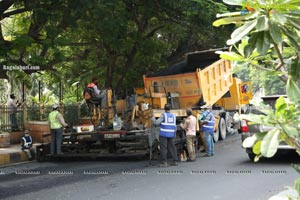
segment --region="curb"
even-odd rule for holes
[[[4,154],[0,154],[0,167],[3,167],[4,165],[8,165],[10,164],[24,162],[24,161],[28,161],[28,160],[27,156],[25,152],[9,152],[11,153]]]

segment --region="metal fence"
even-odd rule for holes
[[[33,106],[29,107],[25,106],[23,107],[19,107],[17,110],[16,116],[17,120],[18,128],[21,131],[25,130],[24,129],[24,124],[29,121],[47,121],[49,113],[52,111],[52,107],[50,106],[43,107],[39,106]],[[75,104],[71,105],[66,105],[61,107],[60,110],[63,114],[64,118],[67,123],[71,125],[75,125],[79,124],[79,119],[85,117],[89,117],[89,112],[88,108],[86,104]],[[0,131],[3,131],[8,132],[12,131],[10,116],[10,111],[7,105],[0,105]]]
[[[9,109],[7,105],[0,105],[0,130],[3,131],[12,131],[12,126],[10,118],[11,112],[10,107]],[[22,108],[17,108],[17,110],[15,114],[16,116],[17,127],[14,127],[14,129],[24,130],[24,113]]]

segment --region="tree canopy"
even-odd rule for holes
[[[209,0],[178,1],[110,0],[2,0],[0,4],[1,31],[0,36],[0,49],[1,77],[15,76],[23,78],[37,70],[46,71],[45,77],[49,77],[54,83],[62,80],[69,86],[76,82],[84,85],[94,76],[98,76],[103,87],[110,87],[116,90],[122,90],[142,85],[142,75],[153,72],[163,67],[176,63],[185,53],[196,50],[200,50],[223,46],[229,28],[222,28],[217,31],[212,25],[216,12],[226,11],[226,6],[220,2]],[[8,71],[10,66],[29,66],[29,69],[21,71]]]
[[[217,15],[222,18],[215,21],[213,24],[218,27],[221,25],[233,24],[237,24],[239,27],[232,32],[231,37],[227,42],[228,45],[235,45],[234,49],[235,53],[231,53],[223,54],[222,57],[232,60],[238,61],[239,65],[243,64],[267,71],[277,73],[281,80],[285,82],[289,80],[298,81],[300,72],[297,70],[299,61],[299,45],[300,18],[298,1],[290,0],[283,1],[279,0],[275,1],[257,0],[246,1],[242,0],[228,1],[230,0],[224,0],[225,3],[236,6],[241,6],[240,11],[222,14]]]

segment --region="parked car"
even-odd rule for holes
[[[240,129],[242,142],[248,137],[260,132],[266,132],[272,129],[272,127],[260,124],[249,124],[246,120],[242,120],[241,123],[241,131]],[[276,101],[281,95],[278,95],[274,96],[269,96],[262,97],[260,98],[264,101],[262,102],[271,109],[275,109],[275,105]],[[288,145],[284,142],[281,142],[278,147],[277,154],[293,152],[295,152],[295,148]],[[253,113],[251,114],[266,115],[262,112],[260,107],[251,106],[251,104],[245,112],[245,114],[248,114]],[[248,154],[249,158],[249,159],[253,161],[255,157],[252,147],[248,147],[247,149],[246,147],[246,153]]]

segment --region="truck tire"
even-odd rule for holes
[[[227,134],[227,130],[225,129],[227,129],[225,119],[221,117],[219,123],[219,130],[220,138],[221,140],[225,140]]]
[[[213,136],[213,140],[216,144],[218,142],[219,138],[219,129],[217,128],[218,129],[214,131]]]
[[[232,133],[234,129],[232,127],[232,123],[230,122],[234,119],[231,119],[230,115],[227,111],[225,117],[225,119],[226,129],[227,133]]]
[[[248,156],[251,161],[254,161],[256,155],[253,153],[248,153]]]

